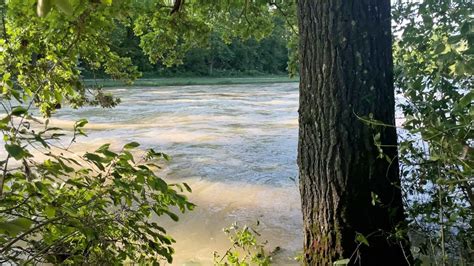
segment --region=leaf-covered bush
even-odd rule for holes
[[[395,39],[394,50],[396,86],[401,97],[400,109],[405,119],[401,130],[400,153],[402,168],[403,187],[406,197],[407,208],[413,234],[412,241],[415,248],[415,255],[430,257],[432,261],[459,263],[469,263],[474,261],[474,152],[474,105],[473,77],[474,71],[474,6],[473,1],[453,0],[424,0],[422,1],[398,1],[393,10]]]
[[[77,158],[51,153],[46,156],[50,158],[39,163],[27,157],[27,151],[20,147],[17,149],[24,150],[14,159],[23,160],[23,168],[7,170],[0,211],[0,235],[1,259],[8,262],[23,263],[41,262],[73,264],[115,264],[130,260],[139,263],[154,262],[164,258],[171,263],[173,251],[171,245],[174,241],[153,218],[158,216],[167,215],[177,222],[178,218],[171,206],[177,206],[180,211],[191,210],[194,206],[180,193],[183,188],[179,185],[168,184],[154,173],[154,168],[160,167],[154,162],[166,155],[149,150],[141,157],[132,156],[132,152],[139,144],[131,143],[125,145],[121,151],[116,153],[110,150],[108,143],[94,151]]]
[[[260,234],[257,230],[259,223],[254,226],[240,226],[236,223],[229,227],[224,229],[224,232],[228,237],[232,245],[223,255],[219,255],[216,251],[214,254],[214,265],[227,266],[231,265],[234,266],[246,266],[250,265],[267,266],[271,264],[272,260],[272,254],[264,250],[266,243],[259,240]],[[280,249],[277,248],[273,253],[278,251]]]

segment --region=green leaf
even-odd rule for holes
[[[166,215],[167,213],[168,215],[172,220],[176,222],[177,221],[179,220],[179,217],[175,214],[174,213],[169,211],[165,211]]]
[[[84,157],[89,160],[93,162],[101,163],[103,159],[103,158],[96,154],[92,153],[88,153],[84,154]]]
[[[74,127],[76,128],[80,128],[85,126],[88,122],[89,121],[85,119],[81,119],[77,121],[76,120]]]
[[[359,243],[366,244],[364,245],[369,246],[369,243],[367,239],[363,234],[359,233],[357,233],[356,237],[356,241]]]
[[[168,187],[168,184],[163,180],[162,179],[155,176],[148,178],[148,184],[152,189],[157,190],[164,192],[167,191]]]
[[[106,144],[104,144],[97,149],[96,152],[102,152],[106,150],[109,150],[110,146],[110,144],[108,143]]]
[[[9,115],[5,117],[0,120],[0,130],[8,130],[9,128],[8,124],[11,120],[11,115],[10,117]]]
[[[340,259],[342,260],[338,260],[334,262],[333,261],[333,265],[348,265],[350,261],[350,259]]]
[[[21,116],[27,113],[27,109],[21,106],[17,106],[19,107],[15,107],[11,112],[11,115],[16,116]]]
[[[140,144],[136,142],[129,142],[131,143],[126,143],[128,144],[124,145],[124,149],[132,149],[137,147],[141,145]]]
[[[116,157],[117,155],[117,154],[109,150],[110,146],[110,144],[104,144],[95,151],[96,153],[100,153],[107,157],[107,158],[112,159]]]
[[[101,171],[105,170],[105,168],[102,163],[104,161],[102,157],[101,157],[96,154],[90,153],[83,154],[85,155],[83,156],[88,160],[95,164]]]
[[[24,218],[18,218],[16,219],[4,222],[0,222],[0,232],[8,235],[13,237],[19,234],[20,233],[30,229],[32,222],[31,220]]]
[[[374,206],[379,203],[380,203],[379,197],[376,193],[372,192],[371,191],[371,195],[372,201],[371,202],[373,206]]]
[[[467,21],[461,26],[461,30],[460,30],[462,35],[466,35],[472,32],[473,31],[472,22],[468,21]]]
[[[470,91],[460,99],[458,104],[457,105],[458,108],[462,108],[466,107],[470,104],[473,104],[474,100],[474,91]]]
[[[186,183],[183,183],[183,184],[187,191],[191,193],[192,191],[191,187]]]
[[[48,193],[48,188],[42,181],[38,181],[34,183],[34,184],[41,194],[45,194]]]
[[[72,217],[78,217],[79,215],[79,214],[76,209],[74,209],[68,206],[62,206],[61,209],[61,211],[71,216]]]
[[[56,209],[53,207],[48,205],[47,207],[46,205],[44,212],[47,217],[48,218],[50,219],[55,217],[56,213]]]
[[[163,158],[167,161],[170,161],[171,159],[172,158],[168,155],[164,153],[162,153]]]
[[[28,156],[29,154],[25,149],[20,146],[16,144],[5,144],[5,148],[9,155],[16,159],[16,160],[20,160],[23,158]]]
[[[434,53],[436,54],[440,54],[444,52],[446,48],[445,44],[443,43],[439,43],[435,48]]]
[[[166,244],[170,245],[172,244],[174,240],[170,237],[168,236],[164,236],[160,234],[157,235],[157,236],[160,241]]]
[[[56,7],[61,11],[68,15],[69,16],[73,15],[73,7],[70,2],[69,0],[55,0],[54,2]]]
[[[38,0],[37,9],[37,13],[39,17],[43,17],[47,15],[50,11],[52,7],[52,1],[54,0]]]

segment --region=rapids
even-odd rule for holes
[[[278,246],[282,249],[275,257],[277,265],[297,264],[293,259],[302,248],[302,224],[298,187],[294,180],[297,175],[296,159],[298,126],[297,118],[298,98],[297,83],[282,84],[223,85],[205,86],[155,87],[112,88],[108,90],[121,99],[122,103],[112,110],[95,107],[87,107],[76,110],[68,108],[59,110],[51,124],[55,126],[70,127],[73,121],[82,118],[88,119],[90,123],[86,127],[89,136],[79,138],[73,149],[79,152],[93,149],[105,143],[111,143],[115,148],[132,141],[137,141],[145,148],[151,148],[169,154],[172,158],[162,175],[170,182],[187,182],[194,190],[188,195],[191,201],[197,205],[196,209],[183,215],[177,224],[166,217],[157,218],[176,240],[174,261],[173,265],[212,265],[213,251],[223,254],[232,245],[222,230],[235,222],[241,225],[254,223],[258,220],[262,240],[268,240],[267,246],[269,251]]]

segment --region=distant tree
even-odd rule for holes
[[[132,26],[122,23],[117,23],[113,31],[106,33],[110,36],[111,44],[111,50],[119,54],[130,58],[135,66],[146,75],[154,77],[187,75],[200,76],[244,75],[249,73],[260,74],[283,74],[287,72],[288,53],[286,32],[284,22],[279,18],[274,18],[275,24],[270,34],[257,41],[254,37],[243,38],[236,36],[229,36],[224,39],[218,27],[212,29],[207,38],[202,44],[191,47],[182,53],[180,60],[174,60],[167,66],[163,58],[149,59],[140,46],[140,38],[136,36]],[[112,77],[104,72],[105,68],[94,69],[94,65],[83,64],[84,70],[83,75],[88,78],[101,77]]]

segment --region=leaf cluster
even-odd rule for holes
[[[473,77],[474,71],[474,21],[472,16],[474,9],[473,1],[441,1],[425,0],[423,1],[400,1],[393,10],[395,39],[394,50],[396,85],[399,94],[403,97],[399,107],[406,119],[401,132],[400,155],[402,166],[402,182],[405,192],[408,212],[414,232],[414,243],[417,253],[421,256],[428,256],[445,263],[450,259],[458,262],[471,258],[474,253],[474,206],[474,170],[473,135],[474,107]]]
[[[272,257],[264,250],[266,242],[261,243],[258,238],[260,234],[254,227],[246,226],[241,227],[235,223],[231,226],[223,230],[227,234],[232,245],[223,256],[219,255],[216,251],[214,254],[214,265],[228,265],[239,266],[258,265],[263,266],[270,265]],[[256,227],[260,224],[257,222]]]
[[[103,145],[95,151],[76,158],[59,154],[49,153],[44,161],[39,163],[25,159],[27,151],[18,145],[8,151],[11,156],[16,155],[15,159],[24,160],[24,167],[28,167],[28,172],[24,168],[7,170],[0,210],[0,246],[1,250],[0,261],[23,264],[34,263],[73,264],[117,264],[129,260],[139,263],[154,263],[162,259],[171,262],[174,251],[171,246],[174,241],[158,223],[156,217],[166,215],[177,222],[176,211],[192,210],[194,206],[182,193],[182,187],[177,184],[169,184],[155,174],[156,160],[169,157],[149,149],[141,158],[131,154],[138,147],[138,143],[133,142],[125,145],[118,153],[111,150],[109,144]],[[189,186],[184,186],[190,191]]]

